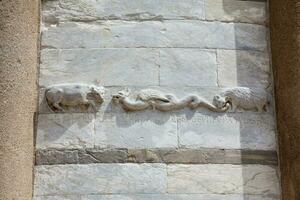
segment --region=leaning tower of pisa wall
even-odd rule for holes
[[[41,53],[39,83],[39,113],[37,126],[35,179],[34,190],[35,199],[104,199],[139,200],[162,199],[171,200],[226,199],[235,200],[258,199],[278,200],[280,196],[277,161],[275,121],[273,105],[273,84],[270,65],[266,2],[262,1],[206,0],[154,0],[104,0],[100,1],[82,0],[49,0],[42,3],[42,20]],[[105,87],[104,103],[94,109],[89,104],[82,106],[83,98],[89,95],[90,88]],[[218,94],[229,97],[232,105],[238,108],[219,112],[215,109],[207,109],[215,106],[213,99]],[[223,91],[239,91],[238,96],[229,96]],[[68,94],[66,88],[73,86],[72,92]],[[51,87],[59,92],[49,93]],[[243,99],[249,99],[248,103],[243,103]]]

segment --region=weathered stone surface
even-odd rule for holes
[[[94,143],[94,116],[91,114],[40,114],[38,120],[36,147],[37,149],[54,148],[89,148],[93,147]]]
[[[164,113],[150,112],[145,113],[141,112],[142,113],[127,113],[103,114],[98,114],[95,123],[95,147],[106,148],[159,148],[178,147],[177,132],[177,125],[176,118]]]
[[[122,163],[126,162],[128,153],[126,149],[102,149],[104,150],[98,149],[88,149],[84,150],[78,151],[78,162],[79,164],[98,163]]]
[[[245,165],[241,166],[237,165],[168,165],[167,169],[168,173],[168,193],[197,193],[230,194],[256,194],[275,195],[279,195],[280,191],[277,173],[275,168],[269,166],[255,165]]]
[[[151,20],[174,19],[204,19],[204,0],[187,0],[183,1],[177,0],[157,0],[153,1],[145,0],[139,0],[138,2],[130,0],[103,0],[99,1],[81,0],[74,1],[66,0],[58,0],[54,1],[46,1],[43,5],[43,20],[47,23],[54,23],[58,21],[70,20],[83,21],[88,21],[108,19],[140,20]]]
[[[265,24],[266,20],[266,2],[264,1],[253,1],[231,0],[214,0],[212,1],[206,1],[205,4],[205,15],[207,20],[229,21],[240,22],[254,23],[261,24]]]
[[[274,77],[275,89],[276,113],[278,137],[280,168],[282,191],[282,199],[287,200],[300,199],[300,148],[298,148],[300,141],[299,133],[300,127],[300,106],[299,102],[300,96],[300,56],[300,40],[299,23],[300,19],[299,10],[299,0],[292,0],[288,2],[284,0],[278,0],[276,1],[269,1],[271,34],[270,34],[272,54],[272,66]]]
[[[140,163],[164,163],[163,158],[164,157],[160,154],[159,150],[155,149],[151,150],[152,149],[129,149],[128,151],[128,155],[127,162]],[[164,151],[163,149],[162,152]]]
[[[54,84],[69,82],[67,83],[78,83],[97,84],[105,86],[120,86],[131,85],[140,86],[157,85],[159,84],[158,75],[158,66],[156,63],[159,53],[157,50],[151,49],[80,49],[76,50],[42,50],[40,73],[40,80],[39,84],[42,86],[48,86]]]
[[[160,52],[159,67],[160,65],[160,85],[165,86],[217,86],[217,72],[216,55],[215,51],[206,51],[195,49],[161,49]]]
[[[84,195],[80,196],[76,195],[52,196],[39,196],[34,198],[34,200],[278,200],[281,198],[277,195],[242,195],[236,194],[230,195],[196,194],[133,194],[131,195]]]
[[[195,20],[185,20],[149,21],[140,22],[132,21],[116,21],[108,21],[91,23],[69,22],[49,27],[43,31],[42,40],[42,46],[45,48],[62,48],[66,49],[75,48],[88,48],[115,47],[113,48],[122,47],[189,47],[210,48],[256,50],[267,50],[266,28],[264,26],[247,24],[240,24],[213,22],[206,22]]]
[[[93,194],[107,194],[140,193],[140,194],[147,193],[162,193],[166,191],[166,166],[162,164],[142,164],[138,165],[134,164],[92,164],[88,165],[64,165],[42,166],[36,166],[35,171],[35,196],[50,195],[63,195],[74,194],[78,195]]]
[[[217,50],[218,70],[218,80],[219,86],[225,87],[232,86],[237,86],[258,87],[267,88],[270,84],[270,67],[269,58],[267,53],[258,52],[254,51],[245,51],[223,50]]]
[[[225,150],[225,157],[224,155],[225,164],[252,164],[271,165],[277,165],[278,163],[278,158],[277,153],[276,151],[272,151],[252,150],[233,150],[227,149],[229,150]]]
[[[237,149],[267,150],[276,150],[275,128],[273,116],[267,114],[255,114],[247,113],[247,115],[243,114],[222,114],[224,115],[216,114],[204,115],[197,112],[192,118],[182,117],[178,119],[178,128],[179,142],[181,147],[192,148],[214,148]]]
[[[87,196],[75,195],[61,195],[59,196],[55,195],[53,196],[37,196],[33,197],[33,200],[82,200],[84,198],[88,198]],[[99,195],[94,195],[97,196]]]
[[[34,159],[33,150],[34,152],[35,121],[37,105],[37,86],[39,43],[40,1],[36,0],[29,1],[17,0],[12,1],[8,0],[1,0],[0,3],[0,114],[0,185],[0,200],[11,200],[15,199],[30,200],[32,197],[32,192]]]
[[[35,157],[35,164],[38,165],[42,163],[46,165],[52,164],[76,164],[78,163],[80,158],[79,159],[78,151],[80,150],[74,149],[76,150],[66,149],[62,150],[54,149],[38,149],[40,150],[36,150]]]
[[[273,165],[277,165],[277,155],[275,151],[254,151],[246,150],[202,149],[204,148],[196,149],[124,149],[91,149],[58,149],[36,150],[36,165],[72,164],[106,163],[169,163],[177,163],[188,164],[192,163],[197,164],[252,164]]]

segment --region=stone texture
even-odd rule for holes
[[[37,165],[41,164],[41,163],[45,165],[62,164],[77,164],[79,161],[78,151],[80,150],[74,149],[76,150],[67,149],[62,150],[54,149],[43,149],[45,150],[39,149],[40,150],[36,150],[35,159],[35,164]]]
[[[38,120],[36,147],[37,149],[54,148],[89,148],[93,147],[94,143],[94,116],[91,114],[47,114],[49,115],[40,114]]]
[[[229,150],[225,150],[225,154],[224,161],[225,164],[252,164],[271,165],[277,165],[278,163],[278,159],[277,152],[275,151],[252,150],[231,150],[227,149]]]
[[[159,67],[160,65],[160,85],[165,86],[217,86],[217,72],[216,55],[215,51],[206,51],[195,49],[162,49],[158,52],[160,52]]]
[[[271,76],[269,59],[267,53],[263,53],[254,51],[245,51],[223,50],[217,50],[218,70],[218,80],[219,86],[226,87],[235,86],[258,87],[266,88],[270,86],[270,82]]]
[[[147,114],[140,112],[135,113],[128,113],[98,114],[97,118],[95,122],[95,146],[102,148],[161,148],[176,147],[178,146],[177,133],[177,124],[176,119],[168,114],[161,113],[147,112]]]
[[[300,9],[299,4],[299,0],[291,0],[289,1],[281,0],[269,2],[270,12],[270,19],[272,59],[272,66],[274,74],[276,101],[276,106],[277,112],[276,114],[278,130],[278,140],[280,164],[282,183],[282,200],[295,200],[300,199],[300,148],[298,148],[300,141],[299,133],[300,127],[300,107],[299,103],[300,95],[300,58],[300,36],[299,25],[300,17],[299,13]]]
[[[273,118],[271,115],[253,114],[248,113],[247,115],[241,114],[225,114],[221,115],[216,113],[208,115],[204,115],[197,112],[192,118],[182,117],[178,119],[178,128],[179,142],[181,147],[194,148],[214,148],[237,149],[267,150],[276,150],[275,127]]]
[[[249,0],[251,1],[233,0],[215,0],[211,1],[206,1],[205,4],[205,15],[207,20],[229,21],[240,22],[252,23],[259,24],[265,24],[267,19],[266,8],[267,3],[264,1],[255,1]]]
[[[144,193],[162,193],[166,191],[166,166],[162,164],[143,164],[139,165],[133,164],[92,164],[88,165],[65,165],[43,166],[36,166],[35,171],[35,196],[50,195],[63,195],[74,194],[78,195],[93,194],[103,194]]]
[[[119,149],[100,149],[95,148],[91,149],[54,149],[36,150],[36,165],[74,164],[104,163],[168,163],[166,164],[174,163],[191,164],[189,163],[198,164],[252,164],[273,165],[277,165],[277,155],[275,151],[252,151],[246,150],[202,149],[204,148],[196,149]]]
[[[223,195],[195,194],[138,194],[132,195],[134,194],[130,195],[84,195],[80,196],[76,195],[52,196],[43,196],[35,197],[34,200],[279,200],[280,198],[279,196],[273,195],[237,195],[239,194],[233,195]]]
[[[18,199],[27,200],[31,199],[32,195],[34,152],[34,125],[37,100],[37,79],[39,24],[39,0],[1,0],[0,3],[0,111],[0,169],[0,200],[7,200]]]
[[[47,23],[54,23],[58,21],[70,20],[83,21],[88,21],[108,19],[141,20],[152,20],[175,19],[204,19],[204,0],[187,0],[183,1],[177,0],[157,0],[153,1],[145,0],[139,0],[138,2],[130,0],[113,0],[115,1],[107,0],[96,1],[82,0],[73,1],[67,0],[58,0],[54,1],[46,1],[43,5],[43,21]]]
[[[275,195],[279,195],[280,191],[277,173],[275,168],[267,166],[255,165],[245,165],[241,166],[237,165],[168,165],[167,172],[168,170],[168,193],[201,193],[208,194],[206,193],[219,194],[254,194]]]
[[[158,85],[158,66],[156,62],[159,52],[153,49],[80,49],[76,50],[42,50],[40,73],[40,86],[47,86],[54,84],[69,82],[93,84],[99,84],[105,86],[125,86],[130,85],[139,86]]]
[[[107,48],[112,47],[116,48],[121,47],[188,47],[211,48],[253,50],[258,50],[262,51],[267,49],[266,30],[265,26],[246,24],[240,24],[213,22],[206,22],[195,20],[186,20],[148,21],[141,22],[131,21],[106,21],[91,23],[68,22],[48,27],[43,31],[42,38],[42,48],[62,48],[66,49],[75,48]]]
[[[87,150],[82,150],[78,151],[78,162],[79,164],[96,163],[125,163],[127,159],[127,156],[128,154],[126,149],[85,149]]]

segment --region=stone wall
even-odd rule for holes
[[[147,88],[155,89],[181,97],[191,93],[197,94],[211,102],[214,96],[224,88],[240,86],[265,90],[272,96],[272,81],[268,50],[268,34],[266,8],[266,3],[262,1],[217,0],[213,1],[191,0],[181,1],[161,0],[151,1],[147,0],[137,1],[130,0],[102,1],[76,0],[52,0],[43,2],[40,74],[40,103],[36,143],[35,192],[36,199],[190,199],[252,199],[279,199],[280,193],[277,171],[277,163],[275,127],[273,101],[266,112],[247,111],[240,109],[235,112],[217,113],[204,109],[163,112],[150,110],[128,113],[110,101],[112,95],[125,88],[135,91]],[[105,86],[107,90],[104,103],[96,114],[91,112],[55,113],[51,111],[45,102],[44,94],[47,87],[52,85],[66,82],[92,84]]]
[[[33,179],[34,151],[34,113],[36,112],[37,100],[37,67],[38,47],[39,25],[39,1],[35,0],[1,0],[0,3],[0,200],[7,200],[18,199],[27,200],[32,199]]]

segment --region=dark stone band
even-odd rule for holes
[[[278,165],[277,157],[277,153],[274,151],[246,150],[235,150],[213,149],[49,149],[45,150],[36,150],[36,165],[72,164],[106,163],[151,163],[182,164],[250,164],[273,165]]]

